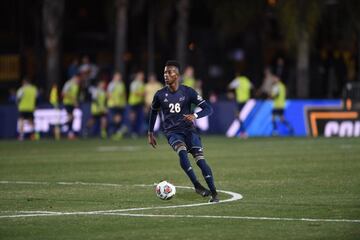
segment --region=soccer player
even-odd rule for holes
[[[243,122],[240,116],[241,111],[246,104],[246,103],[250,98],[250,96],[252,85],[249,79],[245,76],[238,73],[237,73],[235,79],[229,84],[228,88],[231,90],[235,90],[236,96],[237,108],[236,117],[240,123],[240,127],[238,131],[237,130],[237,134],[240,133],[240,137],[245,138],[247,138],[247,135],[245,127]]]
[[[145,76],[143,71],[139,70],[135,75],[135,77],[130,84],[130,90],[128,103],[129,103],[131,110],[130,116],[132,124],[132,136],[135,137],[141,135],[143,129],[144,119],[144,92],[145,88],[144,81]]]
[[[93,130],[93,134],[96,135],[99,133],[100,128],[100,132],[101,138],[107,138],[107,119],[106,112],[107,114],[106,103],[106,93],[105,91],[106,83],[105,81],[100,79],[98,82],[96,87],[90,87],[89,91],[90,91],[92,101],[91,104],[91,113],[92,117],[88,123],[89,127],[90,128],[94,128]]]
[[[191,66],[187,66],[185,69],[184,73],[182,77],[182,84],[189,87],[194,88],[195,88],[195,85],[196,81],[194,77],[194,68]]]
[[[109,109],[110,119],[109,133],[112,134],[112,139],[117,140],[121,139],[123,134],[126,130],[125,124],[121,124],[124,122],[123,118],[124,112],[126,105],[126,92],[125,85],[123,81],[122,76],[120,72],[115,72],[112,80],[109,84],[107,88],[107,105]]]
[[[56,120],[57,122],[55,123],[54,130],[54,136],[56,140],[59,140],[61,136],[60,126],[59,125],[60,121],[59,106],[59,102],[58,85],[55,83],[53,83],[50,92],[49,97],[49,101],[53,107],[56,112],[57,116],[58,116]]]
[[[284,124],[288,129],[291,136],[294,132],[293,128],[290,123],[286,120],[284,116],[284,112],[286,101],[286,89],[285,85],[281,82],[280,78],[275,75],[273,75],[273,83],[271,97],[273,99],[273,103],[272,120],[273,128],[272,135],[277,137],[278,133],[276,121],[276,118],[279,117],[282,124]]]
[[[73,117],[73,112],[75,108],[79,105],[78,101],[79,87],[81,79],[79,73],[76,73],[71,79],[67,81],[63,87],[62,91],[63,101],[64,107],[67,113],[68,119],[66,125],[67,123],[68,129],[68,138],[71,139],[75,139],[75,135],[72,126],[74,115]]]
[[[33,85],[31,84],[29,79],[25,78],[24,78],[22,82],[22,87],[17,90],[16,97],[18,105],[18,110],[20,115],[19,118],[19,135],[18,139],[21,141],[24,140],[24,120],[28,120],[33,132],[31,135],[31,140],[36,140],[40,138],[40,137],[39,133],[35,132],[34,120],[34,113],[36,106],[36,101],[38,93],[37,88]]]
[[[190,179],[195,188],[195,192],[205,197],[211,195],[210,202],[219,202],[211,168],[205,160],[201,140],[197,133],[193,121],[196,119],[212,114],[212,107],[193,89],[184,85],[180,85],[179,81],[180,77],[180,67],[178,61],[168,61],[165,66],[164,73],[164,77],[166,86],[160,90],[155,94],[151,108],[148,135],[148,142],[155,148],[157,144],[153,130],[158,111],[161,111],[163,124],[163,131],[167,138],[169,144],[179,156],[180,160],[180,165]],[[197,164],[200,168],[210,191],[200,184],[190,163],[188,157],[189,151],[195,159]],[[202,110],[196,113],[191,112],[191,103],[199,106]]]

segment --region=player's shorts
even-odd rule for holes
[[[124,111],[124,108],[116,107],[111,107],[113,108],[109,108],[109,113],[110,111],[111,116],[118,115],[123,115]]]
[[[284,114],[284,109],[273,109],[272,111],[272,115],[277,116],[283,116]]]
[[[69,114],[73,114],[73,111],[75,107],[72,105],[64,105],[64,107],[67,113]]]
[[[22,112],[19,112],[21,118],[29,120],[33,120],[34,118],[34,112],[20,111]]]
[[[246,102],[241,102],[243,103],[237,103],[238,112],[242,112],[241,111],[246,104]]]
[[[202,146],[201,139],[199,135],[192,131],[187,131],[185,132],[173,133],[167,134],[168,143],[172,146],[172,147],[175,151],[175,146],[180,143],[181,143],[185,144],[188,151],[189,152],[191,153],[193,149],[200,148],[201,150]]]

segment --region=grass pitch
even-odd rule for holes
[[[67,213],[180,205],[187,204],[203,203],[208,201],[188,189],[177,189],[176,197],[167,202],[157,198],[152,186],[138,186],[138,184],[150,185],[163,179],[167,180],[176,185],[191,185],[180,167],[176,154],[171,150],[164,139],[160,139],[158,149],[154,150],[147,144],[146,139],[115,141],[96,140],[60,141],[43,140],[36,142],[0,141],[0,239],[202,239],[360,239],[360,222],[335,222],[330,219],[360,220],[360,139],[345,139],[271,138],[242,140],[203,136],[203,143],[206,158],[213,170],[217,188],[242,194],[244,199],[233,202],[186,208],[155,209],[127,211],[122,213],[139,214],[134,216],[92,214],[58,215],[8,218],[3,216],[35,214],[41,212],[58,212]],[[109,185],[59,184],[59,182],[110,183],[115,185]],[[224,218],[199,218],[199,216],[221,216]],[[195,166],[198,177],[202,180],[199,169]],[[221,199],[228,199],[229,195],[221,194]],[[302,218],[319,220],[302,222]],[[265,216],[271,219],[260,219]]]

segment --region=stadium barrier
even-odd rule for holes
[[[331,137],[360,137],[360,112],[353,110],[344,110],[342,100],[288,100],[286,104],[285,117],[294,129],[294,136],[311,136],[316,137],[320,136]],[[272,101],[250,100],[240,113],[240,117],[245,125],[249,137],[258,137],[271,136],[272,130]],[[236,103],[225,101],[221,101],[213,104],[214,112],[208,119],[200,119],[197,123],[199,129],[204,132],[210,134],[221,134],[231,137],[235,137],[240,123],[236,120],[234,115],[236,108]],[[64,110],[55,110],[49,105],[42,105],[35,111],[35,126],[38,131],[45,135],[51,133],[52,126],[57,124],[62,125],[66,122],[66,114]],[[0,138],[15,138],[17,135],[17,123],[18,113],[15,105],[9,105],[7,106],[0,106]],[[74,112],[75,119],[73,123],[74,130],[81,132],[90,116],[90,104],[86,103]],[[287,136],[292,135],[287,129],[278,122],[280,136]],[[66,131],[65,127],[62,127],[62,131]],[[128,118],[125,124],[129,124]]]

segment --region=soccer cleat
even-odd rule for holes
[[[210,195],[211,193],[211,192],[200,184],[199,186],[195,187],[195,192],[202,196],[202,197],[206,197]]]
[[[217,193],[213,193],[215,194],[212,194],[210,199],[209,202],[210,203],[218,203],[220,201],[218,197]]]

